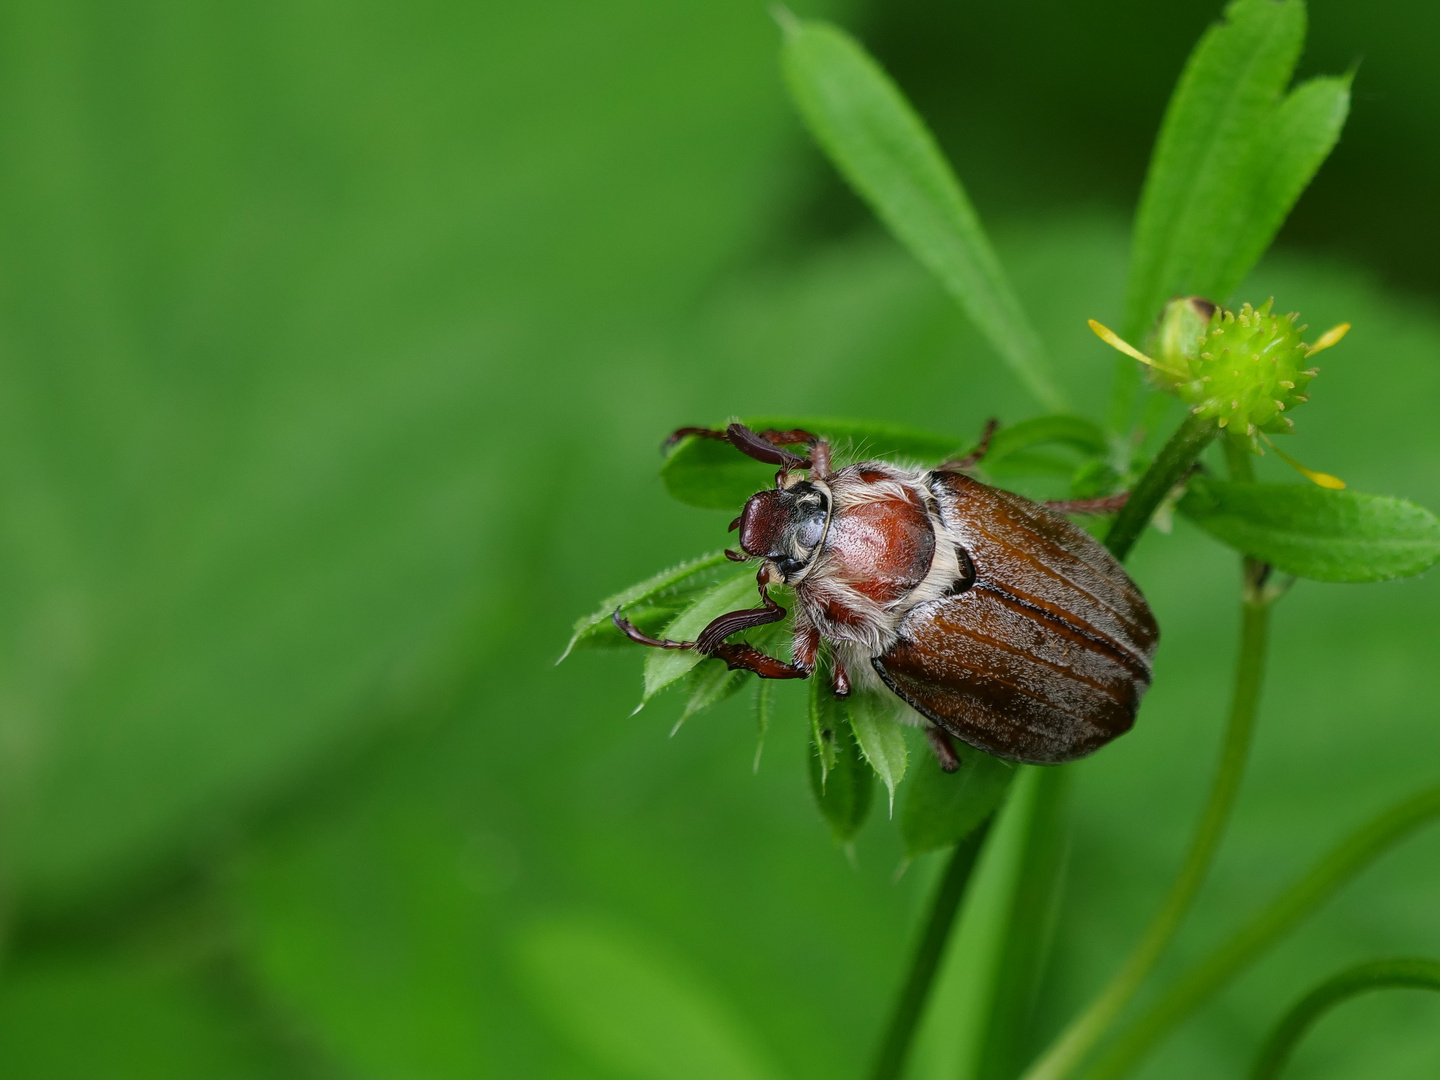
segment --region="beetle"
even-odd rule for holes
[[[843,698],[854,685],[894,694],[915,711],[944,770],[960,765],[951,736],[994,756],[1046,766],[1083,757],[1131,728],[1150,679],[1159,630],[1146,600],[1113,555],[1062,513],[1115,511],[1126,497],[1041,504],[978,481],[964,471],[982,461],[995,427],[993,420],[972,454],[925,470],[872,459],[834,469],[828,441],[805,430],[756,432],[737,422],[723,429],[680,428],[666,446],[686,436],[723,440],[754,459],[779,466],[774,487],[751,496],[730,528],[738,531],[741,552],[725,552],[734,561],[758,560],[757,586],[762,607],[721,614],[691,642],[650,638],[615,611],[612,620],[632,641],[651,647],[693,650],[769,679],[807,678],[815,672],[823,642],[829,649],[832,690]],[[741,631],[783,619],[787,613],[767,591],[783,583],[796,599],[792,658],[788,663],[730,637]],[[785,448],[804,445],[804,456]]]

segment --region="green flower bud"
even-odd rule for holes
[[[1215,307],[1202,325],[1203,301],[1183,300],[1169,304],[1158,334],[1159,354],[1151,376],[1159,387],[1180,397],[1196,414],[1214,419],[1234,437],[1246,436],[1253,450],[1259,451],[1258,432],[1285,433],[1294,426],[1286,412],[1309,399],[1304,392],[1317,371],[1307,365],[1311,349],[1299,336],[1306,327],[1297,325],[1297,314],[1273,315],[1273,298],[1256,309],[1246,302],[1238,313]]]
[[[1200,342],[1205,335],[1211,320],[1217,309],[1217,305],[1199,297],[1176,298],[1166,305],[1153,340],[1152,351],[1158,364],[1176,371],[1183,371],[1198,355]]]

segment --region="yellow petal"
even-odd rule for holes
[[[1340,490],[1346,488],[1345,482],[1330,474],[1309,469],[1279,449],[1267,436],[1265,440],[1284,461],[1314,483],[1321,487],[1333,490]]]
[[[1129,344],[1108,328],[1096,320],[1088,319],[1088,325],[1097,336],[1117,350],[1143,363],[1165,372],[1176,378],[1185,378],[1184,373],[1174,371],[1158,363]]]
[[[1322,335],[1313,346],[1308,349],[1306,356],[1311,356],[1338,343],[1347,334],[1351,327],[1350,323],[1343,323],[1334,327]]]

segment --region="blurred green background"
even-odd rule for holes
[[[669,502],[656,479],[658,440],[674,426],[757,412],[868,416],[964,435],[1037,412],[934,283],[868,217],[810,147],[782,93],[775,26],[761,3],[634,0],[534,4],[10,0],[0,7],[0,583],[0,1071],[8,1077],[639,1078],[702,1075],[676,1063],[700,1046],[712,1077],[857,1077],[877,1034],[936,866],[924,860],[895,881],[899,842],[877,812],[849,863],[810,804],[795,695],[751,774],[755,729],[742,697],[691,720],[670,740],[678,696],[635,715],[640,656],[588,653],[553,667],[572,621],[608,592],[721,541],[727,518]],[[1113,363],[1083,319],[1118,319],[1131,209],[1156,125],[1183,58],[1219,4],[1199,1],[987,4],[804,4],[860,32],[935,125],[1081,406],[1097,414]],[[1418,2],[1314,0],[1303,75],[1361,66],[1346,135],[1243,296],[1356,328],[1325,365],[1294,453],[1366,490],[1440,506],[1440,203],[1440,10]],[[1435,576],[1380,586],[1299,585],[1282,606],[1255,758],[1227,848],[1165,972],[1194,958],[1355,823],[1440,773]],[[1156,684],[1136,732],[1076,769],[1074,848],[1041,1015],[1052,1032],[1114,968],[1176,867],[1215,758],[1237,620],[1235,559],[1183,523],[1142,543],[1134,567],[1165,628]],[[1300,990],[1342,964],[1392,954],[1440,954],[1440,829],[1394,851],[1183,1029],[1142,1073],[1146,1078],[1239,1076],[1261,1034]],[[1440,1076],[1440,1000],[1395,993],[1351,1003],[1318,1028],[1293,1065],[1295,1078]],[[974,1076],[941,1052],[921,1059],[915,1076]],[[959,1039],[942,1015],[926,1037]]]

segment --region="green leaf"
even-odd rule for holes
[[[1262,253],[1336,137],[1345,113],[1328,91],[1300,88],[1294,104],[1281,102],[1304,42],[1306,18],[1302,0],[1236,0],[1226,7],[1223,21],[1208,28],[1192,52],[1168,105],[1148,171],[1137,214],[1125,323],[1126,336],[1141,338],[1167,298],[1176,294],[1197,294],[1222,302]],[[1299,126],[1281,131],[1281,123]]]
[[[824,21],[786,20],[782,60],[790,90],[810,130],[839,171],[893,233],[937,277],[1031,393],[1049,409],[1064,409],[1065,397],[1053,377],[1049,361],[993,251],[972,204],[927,128],[889,77],[852,37]]]
[[[984,461],[985,468],[1002,466],[1015,455],[1022,455],[1036,446],[1057,443],[1077,449],[1086,456],[1097,457],[1108,453],[1109,445],[1103,430],[1096,424],[1084,418],[1062,414],[1036,417],[996,431]],[[1066,469],[1073,471],[1073,464]]]
[[[1211,281],[1210,292],[1201,294],[1219,298],[1231,295],[1266,251],[1295,203],[1338,141],[1349,111],[1351,78],[1347,77],[1317,77],[1294,88],[1275,111],[1265,138],[1258,139],[1248,203],[1242,201],[1233,208],[1238,219],[1230,228],[1226,243],[1214,244],[1210,249],[1216,265],[1196,271],[1198,281]]]
[[[819,694],[835,703],[828,708],[821,737],[826,745],[810,757],[810,776],[812,793],[837,842],[848,843],[856,835],[866,819],[873,797],[874,773],[863,759],[854,735],[832,693],[825,687]],[[830,758],[828,769],[823,763],[827,751]]]
[[[564,660],[576,647],[600,647],[627,640],[614,626],[611,620],[613,612],[641,604],[649,604],[649,609],[627,615],[642,629],[649,630],[642,622],[650,622],[657,612],[681,608],[699,592],[716,580],[727,566],[731,565],[722,550],[676,565],[605,599],[595,612],[578,620],[574,626],[572,636],[557,663]]]
[[[679,1076],[699,1080],[776,1080],[781,1075],[741,1016],[704,977],[631,935],[589,921],[574,918],[533,925],[519,938],[518,963],[523,982],[538,1010],[566,1040],[596,1063],[635,1080],[671,1080]]]
[[[1017,771],[1015,766],[970,748],[961,748],[962,765],[957,772],[946,774],[932,758],[919,765],[901,801],[899,827],[908,857],[952,846],[978,827],[999,804]]]
[[[703,593],[681,614],[665,628],[665,637],[676,641],[692,641],[715,618],[730,611],[759,606],[754,577],[741,567],[736,577],[721,581]],[[686,674],[707,657],[693,650],[665,649],[654,648],[647,651],[644,673],[645,701]]]
[[[773,680],[757,679],[754,700],[754,710],[757,727],[757,740],[752,771],[758,774],[765,741],[773,717],[775,684]]]
[[[809,760],[812,793],[823,816],[829,824],[837,841],[844,843],[850,841],[864,823],[872,799],[873,777],[871,769],[864,761],[841,702],[831,690],[827,659],[823,658],[809,682],[809,714],[814,752]]]
[[[1049,775],[1062,771],[1022,766],[1014,770],[1015,784],[995,815],[968,886],[958,922],[945,949],[932,993],[922,1013],[915,1043],[913,1066],[905,1075],[914,1080],[992,1080],[987,1059],[992,1038],[1025,1037],[1029,1032],[1000,1033],[993,1030],[996,1024],[1010,1018],[1000,1010],[1011,976],[1004,965],[1020,958],[1012,949],[1016,935],[1040,938],[1047,936],[1044,924],[1019,922],[1029,913],[1021,891],[1039,883],[1027,873],[1029,845],[1042,805],[1042,788],[1055,786]],[[968,846],[976,840],[973,831],[964,843]],[[1043,904],[1049,897],[1035,897]]]
[[[866,760],[885,784],[889,793],[890,812],[893,816],[895,791],[905,774],[908,761],[908,754],[901,719],[909,707],[892,694],[857,690],[845,701],[846,709],[857,742]]]
[[[702,664],[688,674],[689,695],[681,715],[675,726],[676,730],[692,715],[730,698],[740,690],[749,674],[742,670],[729,670],[723,663]]]
[[[738,512],[752,494],[774,486],[775,467],[747,458],[727,442],[693,437],[683,439],[671,450],[660,472],[667,491],[680,502],[707,509],[721,509]],[[746,424],[756,430],[801,428],[829,439],[837,461],[860,460],[864,457],[909,459],[936,464],[948,457],[963,454],[969,445],[966,440],[905,426],[857,420],[772,416],[745,419]]]
[[[1031,779],[1033,790],[1021,808],[1027,810],[1014,836],[1018,864],[1012,886],[986,935],[999,944],[995,978],[976,1056],[975,1080],[1012,1080],[1023,1072],[1033,1037],[1036,1007],[1062,903],[1065,865],[1068,852],[1068,793],[1072,772],[1058,768],[1039,768]]]
[[[1303,485],[1229,483],[1201,476],[1193,479],[1178,509],[1217,539],[1286,573],[1327,582],[1373,582],[1420,573],[1440,559],[1440,523],[1431,512],[1406,500]]]
[[[839,701],[830,690],[826,661],[822,659],[808,683],[808,712],[811,734],[821,787],[825,786],[830,770],[835,767],[837,759],[837,739],[843,723],[842,709]]]

